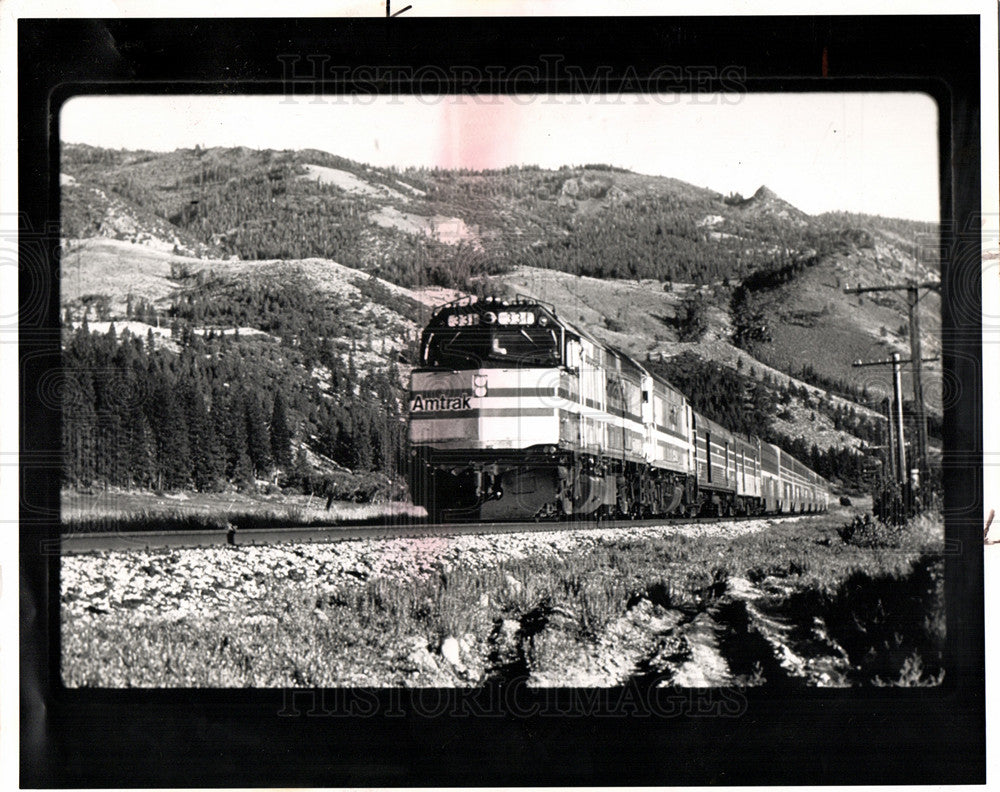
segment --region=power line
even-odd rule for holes
[[[925,468],[918,465],[926,465],[926,459],[921,456],[918,447],[917,472],[917,482],[912,481],[914,477],[905,475],[907,471],[901,380],[901,369],[903,364],[914,363],[917,367],[922,362],[935,362],[937,357],[903,360],[898,353],[893,353],[891,359],[885,360],[867,361],[855,360],[853,367],[891,366],[893,371],[893,398],[887,400],[888,445],[887,462],[890,477],[909,491],[911,497],[920,484],[921,477],[926,475]]]
[[[844,294],[860,294],[874,292],[897,291],[907,291],[907,297],[911,359],[913,364],[912,378],[914,403],[917,416],[917,466],[919,482],[926,482],[928,478],[927,449],[927,421],[922,386],[922,366],[921,337],[919,315],[920,290],[940,290],[940,281],[921,281],[913,280],[908,283],[879,286],[864,286],[859,283],[855,288],[845,287]],[[884,361],[880,364],[889,364],[893,361]],[[898,376],[898,370],[894,370],[894,376]]]

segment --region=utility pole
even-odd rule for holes
[[[901,366],[914,361],[901,359],[899,353],[893,353],[891,359],[865,362],[858,360],[853,363],[853,367],[863,367],[891,365],[893,373],[893,396],[888,408],[889,443],[892,450],[889,453],[891,475],[909,494],[907,500],[911,499],[919,485],[919,477],[915,482],[913,476],[907,474],[902,396],[901,373]],[[922,362],[936,362],[935,358],[925,358]]]
[[[885,403],[887,426],[887,444],[885,450],[885,456],[887,472],[890,479],[898,483],[899,480],[895,462],[895,433],[893,429],[893,403],[891,399],[886,396]]]
[[[906,284],[901,284],[882,286],[863,286],[859,284],[854,288],[844,288],[844,294],[859,294],[871,292],[896,291],[907,291],[907,298],[911,360],[913,364],[912,376],[914,405],[917,419],[916,455],[918,487],[923,486],[928,479],[927,450],[927,431],[926,414],[922,386],[922,360],[919,310],[920,290],[940,290],[940,281],[928,281],[920,282],[913,280]]]
[[[919,464],[919,472],[918,487],[923,486],[928,479],[927,460],[927,427],[925,406],[923,397],[921,371],[921,342],[919,316],[919,292],[917,287],[907,289],[909,319],[911,360],[914,361],[913,368],[913,389],[915,406],[917,411],[917,449]]]
[[[897,467],[899,478],[904,484],[912,484],[906,473],[907,469],[905,447],[905,442],[903,410],[900,364],[900,357],[899,353],[893,353],[892,358],[894,403],[896,411],[898,444]],[[912,487],[906,487],[910,491],[912,497]]]

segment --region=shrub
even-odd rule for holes
[[[937,674],[926,672],[920,654],[916,650],[904,662],[899,672],[898,679],[891,681],[883,681],[879,675],[874,677],[873,682],[877,687],[932,687],[941,685],[945,675],[945,669],[940,668]]]
[[[892,548],[899,547],[904,533],[904,527],[898,524],[886,523],[873,518],[871,514],[867,513],[855,517],[851,522],[838,529],[838,533],[844,543],[858,547],[867,548]]]
[[[677,309],[676,322],[678,333],[678,341],[700,341],[708,330],[707,301],[705,297],[699,293],[695,293],[686,297]]]

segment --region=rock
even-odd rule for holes
[[[727,593],[736,598],[753,600],[760,597],[760,592],[754,584],[746,578],[738,576],[734,576],[727,579]]]
[[[434,672],[439,670],[438,664],[435,658],[431,653],[428,648],[426,640],[420,636],[413,636],[407,642],[411,647],[409,652],[406,656],[406,661],[414,667],[419,670]]]
[[[682,687],[715,687],[730,684],[732,677],[729,667],[719,648],[719,627],[707,613],[701,613],[685,627],[684,636],[689,652],[689,659],[676,669],[673,682]]]
[[[569,178],[564,183],[560,191],[561,195],[567,196],[575,198],[579,193],[580,189],[580,185],[577,179],[573,178]]]
[[[520,628],[520,624],[519,620],[513,619],[503,619],[498,630],[498,635],[507,641],[513,641],[515,638]]]
[[[461,660],[461,652],[459,643],[456,638],[450,636],[442,642],[440,653],[453,667],[459,668],[462,665]]]
[[[509,573],[505,573],[505,581],[506,585],[514,595],[518,595],[522,593],[524,588],[523,584],[512,575]]]

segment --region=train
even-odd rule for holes
[[[510,299],[465,297],[436,308],[421,335],[418,362],[410,374],[408,429],[410,449],[409,486],[414,503],[426,508],[430,520],[522,521],[555,519],[729,516],[822,512],[829,506],[829,484],[792,455],[759,438],[734,432],[699,414],[682,392],[631,357],[563,319],[547,302],[519,295]]]

